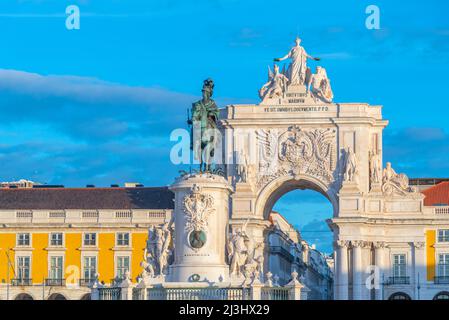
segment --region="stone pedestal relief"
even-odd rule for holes
[[[229,269],[225,259],[226,235],[229,216],[229,198],[231,191],[231,187],[223,177],[207,173],[187,175],[180,178],[170,187],[175,194],[175,207],[174,211],[175,227],[175,249],[174,262],[170,269],[170,281],[175,282],[204,281],[224,281],[229,279]]]

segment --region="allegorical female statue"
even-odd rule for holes
[[[202,99],[192,104],[192,118],[188,120],[189,125],[192,125],[191,138],[191,149],[193,150],[195,159],[200,161],[200,171],[210,171],[213,157],[217,143],[218,135],[217,122],[219,110],[214,100],[210,98],[213,96],[214,83],[212,79],[207,79],[203,81],[202,95]]]
[[[295,46],[290,50],[288,54],[281,58],[275,58],[274,61],[281,61],[285,60],[289,58],[291,59],[291,63],[288,69],[287,73],[290,81],[289,85],[301,85],[305,84],[306,77],[307,63],[307,59],[312,59],[317,61],[321,60],[319,58],[315,58],[307,54],[304,48],[300,44],[301,40],[298,36],[295,41]]]

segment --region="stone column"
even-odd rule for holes
[[[362,300],[363,270],[362,265],[362,249],[364,246],[364,241],[352,241],[353,264],[352,268],[353,274],[353,300]]]
[[[226,236],[226,229],[229,217],[229,199],[232,188],[224,177],[208,173],[198,173],[184,176],[178,179],[170,188],[175,194],[175,203],[174,214],[175,227],[174,264],[170,267],[169,282],[209,281],[216,282],[227,281],[229,277],[229,268],[225,261]]]
[[[379,241],[373,243],[373,244],[375,251],[375,265],[378,269],[378,279],[375,279],[375,299],[378,300],[382,300],[383,298],[383,288],[384,268],[385,268],[384,264],[385,246],[385,242]]]
[[[349,241],[338,240],[335,242],[336,254],[336,271],[335,269],[336,280],[334,283],[334,288],[335,296],[336,300],[348,300],[348,276],[349,272],[348,265],[348,251]]]
[[[425,251],[425,242],[416,242],[412,245],[414,245],[414,265],[415,273],[414,278],[416,294],[415,295],[416,299],[422,300],[422,293],[423,289],[422,289],[425,284],[427,280],[426,260]]]

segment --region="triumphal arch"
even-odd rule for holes
[[[224,133],[227,180],[232,183],[234,189],[230,209],[230,226],[234,229],[243,228],[259,243],[261,252],[266,242],[267,218],[277,200],[286,193],[295,189],[310,189],[321,192],[333,205],[333,218],[327,222],[333,231],[336,263],[334,294],[336,299],[380,299],[380,291],[367,284],[370,275],[379,275],[386,262],[385,242],[399,239],[390,225],[405,223],[397,218],[423,215],[423,196],[408,184],[407,175],[396,173],[387,161],[383,166],[382,133],[389,121],[382,119],[382,106],[363,103],[346,103],[334,102],[331,84],[324,67],[316,66],[313,71],[308,61],[320,59],[310,56],[297,40],[286,56],[276,59],[273,67],[268,69],[268,80],[259,91],[261,100],[260,104],[230,105],[220,112],[221,124]],[[422,235],[416,234],[417,247],[422,243]],[[288,61],[283,67],[275,63],[282,60]]]
[[[259,91],[261,101],[257,104],[232,105],[219,109],[212,98],[215,83],[210,78],[204,81],[201,100],[193,103],[190,121],[192,131],[191,147],[200,162],[199,170],[184,171],[170,187],[175,196],[173,220],[159,229],[152,230],[143,266],[142,285],[160,286],[165,290],[172,288],[205,288],[212,285],[229,291],[239,287],[243,298],[243,289],[251,285],[254,299],[259,299],[261,292],[269,293],[273,284],[268,264],[270,223],[269,215],[276,201],[284,194],[295,189],[310,189],[322,193],[332,204],[333,214],[327,223],[333,232],[335,253],[334,295],[336,299],[383,299],[383,292],[380,288],[381,276],[390,273],[389,266],[392,252],[400,252],[414,264],[409,271],[413,285],[400,290],[415,290],[416,279],[426,274],[423,227],[432,223],[435,214],[423,208],[423,195],[409,185],[407,176],[395,172],[390,163],[383,160],[382,133],[388,122],[382,118],[382,107],[365,103],[335,103],[330,80],[325,68],[317,64],[320,59],[307,54],[299,38],[285,56],[275,59],[274,65],[268,68],[268,79]],[[293,272],[289,287],[294,298],[301,298],[306,289],[301,282],[301,269]]]

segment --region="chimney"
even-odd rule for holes
[[[135,182],[126,182],[125,184],[125,188],[134,188],[143,187],[143,184]]]

